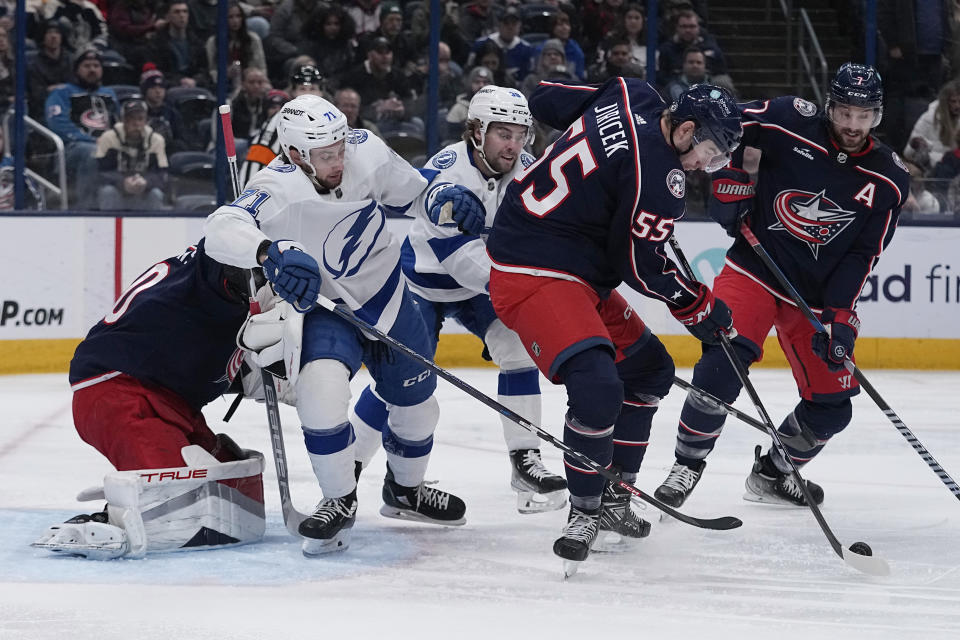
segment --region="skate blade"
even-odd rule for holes
[[[350,540],[349,530],[343,530],[330,539],[325,539],[303,538],[302,549],[303,555],[307,557],[317,557],[335,552],[344,551],[349,548]]]
[[[600,531],[591,547],[591,552],[612,553],[622,553],[630,551],[637,547],[639,539],[628,537],[612,531]]]
[[[761,496],[748,491],[744,493],[743,498],[745,501],[763,504],[774,505],[786,507],[803,509],[807,508],[807,505],[800,505],[781,499],[768,496]]]
[[[411,510],[397,508],[384,504],[380,509],[380,514],[386,517],[405,521],[447,526],[460,526],[466,523],[466,518],[462,517],[456,520],[437,520]]]
[[[576,574],[583,561],[577,561],[565,559],[563,561],[563,569],[564,579],[568,579]]]
[[[517,509],[519,513],[524,514],[543,513],[561,509],[567,505],[567,494],[566,490],[561,490],[545,494],[540,494],[533,491],[525,490],[517,490],[518,494]]]

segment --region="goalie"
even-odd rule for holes
[[[259,332],[248,331],[254,318],[274,318],[286,303],[269,312],[249,317],[249,271],[221,264],[206,255],[202,241],[182,254],[157,263],[138,277],[121,295],[113,307],[78,346],[70,366],[74,424],[81,438],[102,453],[118,471],[106,475],[103,487],[82,491],[77,500],[107,500],[102,512],[81,515],[49,528],[32,546],[97,559],[136,557],[152,552],[211,548],[259,541],[265,530],[262,477],[263,457],[259,452],[241,449],[226,435],[211,432],[200,409],[230,388],[243,364],[244,352],[237,347],[237,331],[244,327],[243,337]],[[258,290],[258,304],[266,305],[272,294],[267,286]],[[249,390],[259,380],[244,374],[244,386]],[[259,322],[260,333],[283,322]]]

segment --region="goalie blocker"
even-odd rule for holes
[[[222,463],[198,445],[186,445],[181,452],[185,467],[112,472],[104,478],[104,485],[80,492],[79,501],[107,500],[106,511],[88,516],[78,516],[62,524],[52,526],[31,546],[99,560],[123,557],[140,558],[149,553],[206,549],[260,541],[265,533],[265,521],[262,476],[264,461],[262,453],[242,449],[221,433],[217,439],[241,459]]]

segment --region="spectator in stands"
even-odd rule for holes
[[[942,201],[944,210],[953,211],[960,211],[960,129],[955,133],[954,148],[945,153],[929,173],[930,183],[930,190]]]
[[[623,11],[623,0],[583,0],[581,13],[583,28],[583,40],[581,44],[586,51],[594,51],[620,21],[620,16]]]
[[[204,86],[209,85],[209,75],[206,52],[203,41],[188,29],[190,17],[187,0],[174,0],[167,5],[165,24],[156,30],[152,50],[152,58],[159,69],[163,71],[171,84],[187,87]]]
[[[392,66],[393,54],[389,41],[380,36],[372,42],[365,62],[347,73],[340,81],[340,86],[353,88],[358,92],[365,107],[362,112],[365,118],[373,120],[384,134],[397,128],[401,122],[410,121],[409,104],[417,96],[410,86],[406,77]]]
[[[502,50],[505,63],[504,72],[516,82],[521,82],[531,69],[532,60],[536,53],[532,46],[525,40],[519,37],[521,25],[521,17],[516,7],[509,7],[500,18],[498,31],[486,37],[478,39],[474,44],[472,56],[467,65],[480,62],[481,52],[488,50],[488,43],[493,43]],[[496,75],[497,70],[491,68]]]
[[[365,119],[361,116],[361,108],[362,104],[360,96],[355,90],[349,88],[345,88],[337,91],[334,95],[333,103],[346,117],[349,126],[354,129],[367,129],[379,137],[381,134],[376,124],[369,120]]]
[[[451,59],[455,64],[458,75],[462,75],[464,66],[467,61],[474,39],[468,41],[451,13],[444,11],[441,18],[440,39],[450,47]],[[407,5],[410,9],[409,28],[408,33],[413,38],[416,50],[420,52],[426,52],[428,48],[430,35],[430,20],[428,3],[413,4]]]
[[[234,137],[246,141],[257,134],[266,120],[266,110],[265,99],[266,95],[272,87],[265,73],[260,69],[253,67],[242,70],[242,78],[241,89],[231,103],[232,122]]]
[[[0,210],[5,211],[13,210],[15,206],[15,173],[14,158],[6,154],[3,130],[0,126]],[[25,185],[26,189],[23,204],[24,209],[37,210],[43,210],[45,206],[44,195],[39,185],[30,176],[25,176]]]
[[[359,35],[359,54],[365,57],[366,51],[374,40],[381,37],[386,39],[390,43],[393,54],[393,66],[406,75],[413,73],[418,55],[413,38],[408,34],[402,32],[403,26],[403,13],[400,7],[395,4],[390,3],[380,5],[380,26],[374,31]]]
[[[212,36],[216,35],[219,11],[218,0],[188,0],[190,16],[189,28],[194,35],[204,43]]]
[[[658,85],[664,86],[683,73],[684,52],[691,46],[697,46],[702,50],[707,62],[707,72],[713,83],[726,87],[733,84],[727,73],[726,63],[722,50],[714,37],[701,29],[699,16],[693,10],[682,10],[677,15],[672,38],[662,43],[658,50]]]
[[[97,165],[94,155],[97,138],[111,127],[118,99],[110,87],[102,87],[102,63],[100,53],[96,48],[88,48],[78,53],[73,62],[74,81],[50,92],[45,103],[46,126],[59,136],[64,141],[68,174],[73,189],[69,201],[78,209],[90,208],[93,204]]]
[[[316,65],[324,78],[335,79],[355,64],[354,21],[339,4],[319,5],[306,30],[312,36],[305,49],[317,61]]]
[[[521,90],[528,98],[542,80],[554,80],[564,82],[579,80],[572,72],[566,58],[563,43],[557,39],[549,39],[543,42],[535,71],[529,74],[521,85]]]
[[[670,102],[676,101],[683,93],[693,85],[710,81],[706,67],[706,57],[701,49],[696,46],[691,46],[684,53],[682,72],[679,76],[671,80],[667,85],[664,92]]]
[[[10,43],[10,36],[7,31],[0,29],[0,114],[4,113],[13,103],[15,91],[15,62],[13,56],[13,49]]]
[[[267,119],[270,120],[279,112],[283,105],[291,99],[291,96],[282,90],[276,89],[271,89],[267,94],[265,99],[267,112]]]
[[[468,42],[472,42],[496,32],[498,24],[497,16],[493,8],[493,0],[475,0],[464,5],[461,10],[459,24],[461,30]]]
[[[455,139],[463,132],[468,113],[469,104],[475,93],[485,86],[493,84],[493,74],[489,69],[483,66],[476,66],[465,77],[464,83],[466,91],[458,95],[454,104],[449,110],[446,118],[447,128],[445,136],[450,139]]]
[[[98,190],[99,208],[103,210],[157,210],[163,208],[164,190],[166,185],[168,165],[164,139],[147,124],[147,107],[145,101],[135,98],[126,101],[122,108],[122,120],[98,138],[95,156],[98,164],[100,186]]]
[[[354,23],[358,35],[376,31],[380,26],[380,15],[379,8],[380,0],[351,0],[347,5],[346,10]]]
[[[549,20],[550,38],[558,40],[562,43],[568,70],[579,80],[586,80],[585,55],[579,44],[571,37],[572,29],[570,15],[566,12],[561,10],[551,16]]]
[[[909,195],[902,209],[904,213],[919,214],[936,214],[940,213],[941,206],[939,201],[926,187],[927,182],[924,176],[924,171],[917,165],[911,162],[904,162],[906,167],[911,176]]]
[[[166,26],[166,19],[158,18],[152,0],[113,0],[108,4],[107,20],[111,47],[121,54],[134,68],[139,68],[143,62],[150,58],[148,38],[157,30]]]
[[[229,85],[231,90],[240,80],[241,69],[252,67],[267,71],[263,47],[259,36],[249,30],[246,25],[247,14],[237,0],[230,0],[227,16],[228,36],[227,64]],[[212,82],[216,83],[218,62],[216,34],[207,38],[205,47],[207,64]]]
[[[166,151],[170,154],[189,149],[184,131],[182,116],[176,109],[165,101],[166,93],[166,85],[164,75],[151,63],[146,63],[140,78],[140,90],[147,107],[147,123],[153,131],[164,138]]]
[[[282,78],[283,62],[297,55],[301,50],[306,48],[308,36],[305,31],[305,26],[309,24],[316,4],[315,0],[283,0],[273,13],[270,25],[270,34],[263,44],[267,60],[270,77],[278,80]]]
[[[600,84],[615,76],[645,78],[645,69],[632,61],[630,42],[625,39],[615,35],[607,38],[604,45],[604,61],[592,66],[588,74],[588,82]]]
[[[645,13],[642,5],[635,2],[626,5],[620,18],[601,47],[602,57],[606,58],[606,53],[610,46],[610,39],[626,40],[630,48],[630,62],[644,69],[644,75],[639,77],[646,78],[645,72],[647,65],[647,39]]]
[[[514,88],[518,86],[515,76],[506,69],[506,64],[503,49],[492,41],[485,41],[475,56],[475,65],[485,67],[493,73],[494,82],[497,86]]]
[[[904,149],[904,157],[928,171],[941,160],[944,154],[954,148],[956,135],[960,128],[960,80],[951,80],[943,85],[939,92],[938,99],[933,101],[915,124],[907,144]]]
[[[63,46],[70,52],[75,52],[93,45],[104,48],[108,41],[107,23],[100,7],[88,0],[60,0],[56,9],[49,18],[53,20],[67,21],[69,29],[65,30]]]
[[[64,85],[71,80],[72,72],[70,58],[63,44],[66,28],[64,22],[51,19],[44,24],[39,50],[27,68],[27,78],[29,94],[29,114],[36,119],[42,119],[45,101],[50,91]]]

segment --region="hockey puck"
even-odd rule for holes
[[[855,542],[849,546],[849,550],[854,553],[864,556],[872,556],[872,549],[867,543],[863,542]]]

